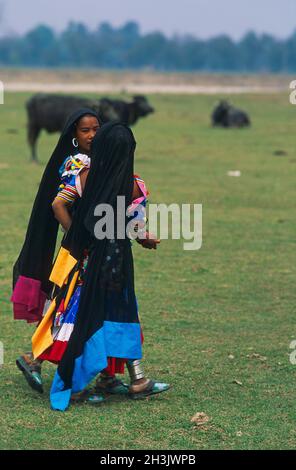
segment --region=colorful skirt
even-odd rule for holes
[[[35,350],[44,350],[37,356],[39,360],[47,360],[55,364],[59,364],[67,348],[72,333],[74,328],[82,291],[89,258],[89,250],[85,250],[82,258],[78,265],[73,270],[67,281],[63,287],[63,294],[56,296],[46,308],[45,315],[34,336],[38,344],[37,349],[35,343]],[[120,283],[117,277],[120,270],[121,257],[115,241],[110,240],[106,256],[106,275],[108,278],[108,288],[105,294],[105,302],[106,320],[115,318],[119,322],[129,315],[126,309],[125,294],[124,290],[116,288]],[[140,345],[131,345],[131,349],[137,350],[134,357],[118,357],[106,356],[107,366],[103,371],[110,374],[123,373],[125,364],[128,359],[138,359],[141,354],[140,350],[143,339],[142,331],[140,328]],[[109,331],[105,334],[112,336],[112,331]],[[110,342],[110,338],[106,337],[106,342]],[[128,342],[128,338],[123,340]],[[50,345],[44,349],[49,343]]]

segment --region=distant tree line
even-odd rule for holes
[[[136,69],[150,68],[161,71],[213,71],[246,72],[294,72],[296,68],[296,31],[287,39],[281,40],[267,34],[259,35],[249,31],[240,41],[234,41],[226,35],[220,35],[207,40],[202,40],[192,36],[176,36],[168,38],[160,32],[141,34],[138,24],[134,22],[129,22],[117,29],[106,23],[101,23],[96,29],[91,31],[82,23],[71,22],[62,33],[57,33],[47,25],[39,25],[22,36],[11,35],[0,38],[0,66],[58,67],[95,67],[117,69],[131,68]]]

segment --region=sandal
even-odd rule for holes
[[[106,378],[100,377],[96,382],[94,389],[95,394],[96,393],[100,393],[104,392],[105,393],[123,395],[127,395],[129,390],[129,386],[120,380],[115,377],[110,377]]]
[[[156,382],[152,380],[148,380],[148,381],[144,390],[138,391],[132,391],[133,387],[136,388],[134,385],[131,385],[129,389],[128,396],[132,399],[136,400],[137,399],[142,399],[147,397],[151,395],[158,394],[168,390],[171,386],[169,384]]]
[[[92,405],[96,405],[100,404],[105,401],[106,401],[106,398],[101,394],[93,393],[95,394],[90,394],[86,401],[90,404]]]
[[[74,393],[71,396],[70,401],[73,403],[78,403],[86,401],[87,397],[89,396],[90,392],[88,389],[85,389],[80,392]]]
[[[100,404],[106,400],[106,398],[101,394],[93,393],[90,389],[86,389],[82,391],[71,395],[71,402],[73,403],[77,403],[86,402],[91,404],[94,405]]]
[[[28,383],[31,388],[40,393],[43,393],[43,389],[41,373],[41,365],[32,359],[31,355],[25,354],[16,359],[16,364],[19,369],[23,374]]]

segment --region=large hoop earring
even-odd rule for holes
[[[77,148],[79,144],[78,143],[77,139],[75,138],[73,138],[72,141],[73,146],[76,148]]]

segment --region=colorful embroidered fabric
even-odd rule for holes
[[[68,280],[69,287],[66,291],[57,308],[52,311],[52,329],[51,327],[52,342],[51,346],[42,352],[38,359],[47,360],[54,363],[59,363],[65,351],[74,327],[79,306],[80,298],[90,252],[86,249],[76,272],[75,282],[70,282],[74,280],[74,275],[71,281]],[[120,288],[121,284],[117,274],[121,272],[120,266],[122,263],[123,259],[120,247],[115,240],[108,240],[100,284],[106,291],[105,307],[106,311],[106,321],[115,316],[118,321],[124,321],[128,314],[124,300],[124,296]],[[111,361],[115,358],[108,358],[108,364],[110,364],[107,369],[109,373],[123,373],[124,365],[125,360]],[[114,365],[115,369],[111,369]]]
[[[61,178],[61,183],[58,189],[57,199],[58,198],[66,201],[72,205],[77,197],[82,195],[82,191],[80,179],[80,174],[83,169],[90,169],[90,159],[87,155],[81,154],[76,155],[67,157],[59,171]]]

